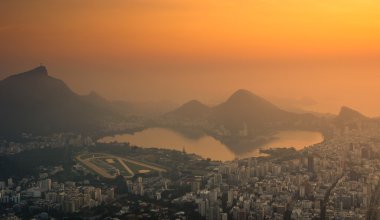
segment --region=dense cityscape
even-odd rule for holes
[[[283,219],[375,219],[378,214],[379,197],[380,157],[378,132],[379,128],[373,125],[365,128],[356,125],[356,129],[334,129],[332,137],[326,138],[324,142],[307,147],[300,152],[290,148],[279,148],[262,151],[268,155],[264,157],[237,159],[232,161],[214,161],[181,151],[150,148],[141,148],[120,143],[100,144],[88,137],[70,134],[62,134],[44,138],[24,135],[29,142],[17,143],[3,141],[1,147],[2,155],[18,155],[24,152],[66,149],[68,145],[72,151],[69,165],[65,164],[55,166],[47,165],[38,167],[36,175],[18,176],[14,175],[0,181],[1,218],[10,219],[29,218],[44,219],[65,217],[91,219],[195,219],[218,220]],[[128,169],[123,170],[122,165]]]

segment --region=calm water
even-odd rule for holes
[[[194,153],[205,158],[210,158],[214,160],[232,160],[238,157],[240,158],[254,156],[260,156],[259,150],[263,149],[281,147],[293,147],[299,150],[307,146],[322,142],[324,137],[319,132],[299,131],[283,131],[279,132],[274,135],[275,139],[271,141],[263,146],[255,147],[250,151],[237,155],[231,151],[228,147],[219,141],[212,137],[207,135],[197,139],[193,139],[185,136],[178,132],[164,128],[148,128],[148,129],[132,134],[127,134],[105,137],[99,140],[99,142],[109,143],[110,142],[128,142],[134,145],[142,147],[153,147],[169,149],[183,150],[184,147],[187,153]]]

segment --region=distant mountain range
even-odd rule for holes
[[[312,114],[301,114],[290,112],[283,110],[266,100],[246,90],[238,90],[233,94],[224,102],[216,106],[210,107],[203,104],[195,100],[188,102],[176,110],[166,114],[166,117],[180,119],[187,119],[200,120],[205,119],[216,125],[221,125],[232,131],[242,130],[245,125],[253,133],[258,133],[263,130],[284,128],[287,127],[306,126],[306,124],[312,124],[320,119]]]
[[[206,120],[218,126],[222,126],[232,131],[238,131],[247,126],[251,134],[256,134],[273,130],[290,129],[324,130],[330,124],[336,124],[349,123],[355,120],[370,120],[358,112],[343,106],[338,116],[331,117],[319,116],[314,113],[296,113],[283,110],[270,102],[246,90],[238,90],[233,94],[224,102],[218,105],[211,107],[203,104],[197,100],[193,100],[183,105],[176,110],[168,113],[164,116],[171,118],[181,120]]]
[[[0,82],[0,136],[16,135],[24,132],[36,134],[42,134],[55,132],[70,131],[94,130],[100,127],[106,122],[114,120],[123,120],[122,116],[117,114],[109,108],[109,102],[93,93],[86,96],[81,96],[73,92],[63,81],[49,76],[46,67],[40,66],[29,71],[11,76],[1,81]]]
[[[326,125],[326,121],[339,125],[355,122],[359,120],[367,121],[371,119],[354,110],[343,107],[339,115],[335,117],[319,117],[315,114],[307,113],[296,113],[283,110],[270,102],[246,90],[238,90],[224,102],[218,105],[210,107],[196,100],[191,101],[177,108],[175,104],[167,102],[147,103],[135,103],[123,101],[110,101],[93,92],[87,95],[79,95],[73,92],[63,81],[49,76],[47,69],[43,65],[23,73],[13,75],[0,82],[0,137],[16,135],[23,133],[44,134],[56,132],[75,131],[93,131],[101,128],[111,122],[123,122],[131,115],[154,116],[167,112],[163,118],[170,119],[193,121],[207,121],[216,126],[221,126],[232,131],[238,131],[247,127],[252,135],[263,131],[283,129],[310,129],[319,130]]]

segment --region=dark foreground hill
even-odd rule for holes
[[[87,131],[94,130],[102,126],[109,120],[119,120],[123,118],[112,112],[107,105],[106,101],[99,101],[100,98],[93,95],[85,96],[81,96],[73,92],[63,81],[49,76],[46,67],[40,65],[39,67],[23,73],[13,75],[1,81],[0,82],[0,136],[14,136],[24,132],[36,134],[43,134],[55,132],[74,131]]]

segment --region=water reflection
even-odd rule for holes
[[[219,141],[212,137],[207,135],[205,135],[199,138],[195,139],[190,138],[185,136],[180,133],[173,130],[162,128],[148,128],[148,129],[132,134],[125,134],[102,138],[100,142],[128,142],[134,145],[144,147],[154,147],[168,149],[172,149],[181,150],[185,149],[189,153],[194,153],[199,155],[205,158],[211,158],[214,160],[233,160],[235,156],[228,148]]]
[[[155,147],[159,148],[181,150],[185,149],[189,153],[194,153],[206,158],[210,158],[214,160],[220,160],[224,161],[228,160],[232,160],[239,157],[261,156],[259,149],[264,149],[280,147],[294,147],[298,150],[310,145],[323,141],[323,137],[319,132],[297,131],[281,131],[274,135],[274,139],[265,145],[257,147],[253,146],[251,151],[237,154],[231,151],[229,147],[209,135],[205,135],[199,138],[194,139],[187,137],[176,131],[164,128],[148,128],[148,129],[132,134],[125,134],[106,137],[102,138],[99,142],[109,143],[110,142],[128,142],[134,145],[144,147]]]
[[[322,142],[324,139],[323,135],[318,132],[302,131],[293,130],[295,131],[282,131],[278,132],[273,136],[273,140],[261,146],[256,147],[255,149],[246,153],[240,154],[239,153],[238,157],[250,157],[265,156],[265,154],[260,153],[260,149],[280,148],[287,147],[285,148],[292,147],[297,150],[301,150],[309,146]]]

